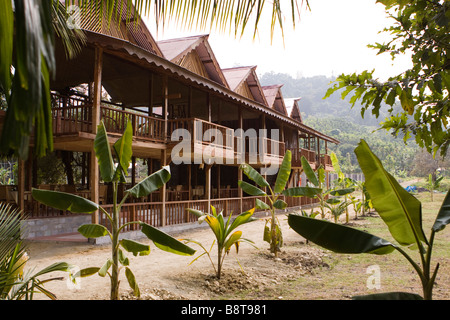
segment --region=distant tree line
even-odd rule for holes
[[[321,132],[332,136],[340,141],[339,145],[330,145],[329,148],[336,153],[340,161],[342,170],[346,173],[362,173],[355,155],[354,150],[361,139],[365,139],[371,147],[374,152],[380,159],[387,170],[396,176],[403,178],[410,175],[425,177],[439,169],[442,174],[449,174],[450,164],[450,159],[441,159],[438,154],[434,160],[428,152],[423,151],[412,138],[405,143],[401,137],[395,137],[389,132],[379,128],[379,123],[388,117],[388,107],[381,108],[379,119],[367,112],[363,118],[359,106],[352,108],[349,99],[342,100],[339,95],[331,95],[328,99],[323,99],[330,84],[335,80],[333,77],[319,76],[299,78],[295,79],[288,74],[270,72],[262,75],[260,79],[262,85],[277,83],[283,84],[282,93],[285,98],[301,97],[299,105],[303,120],[305,124],[314,128],[320,128]]]

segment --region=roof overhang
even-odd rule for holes
[[[327,141],[338,144],[339,141],[303,124],[264,105],[244,97],[225,87],[212,80],[202,77],[165,59],[150,52],[127,41],[97,33],[89,31],[85,31],[87,39],[87,47],[99,47],[109,54],[128,61],[140,67],[152,70],[158,70],[160,73],[169,75],[175,78],[179,81],[187,83],[197,88],[213,92],[217,95],[251,109],[264,113],[269,116],[279,120],[297,129],[316,136]]]

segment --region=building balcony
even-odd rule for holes
[[[316,152],[314,151],[302,148],[295,148],[291,150],[292,154],[292,167],[294,168],[298,168],[302,167],[301,161],[301,157],[304,156],[308,161],[312,169],[316,169],[317,165],[316,156]]]

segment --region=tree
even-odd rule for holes
[[[379,0],[377,2],[384,5],[389,16],[395,20],[394,26],[382,30],[391,34],[391,40],[383,44],[378,43],[368,46],[378,50],[378,54],[389,53],[394,61],[396,57],[411,52],[412,68],[398,75],[390,77],[385,81],[373,78],[374,71],[365,71],[360,74],[342,75],[337,78],[334,86],[330,87],[324,97],[328,97],[339,90],[343,99],[352,93],[350,103],[354,106],[359,99],[362,103],[361,112],[363,118],[366,111],[370,109],[377,118],[384,103],[389,106],[389,117],[380,124],[382,128],[390,131],[397,136],[403,136],[405,142],[413,135],[418,145],[434,155],[439,151],[442,156],[446,154],[450,144],[449,119],[450,62],[449,58],[450,36],[450,2],[442,0],[411,0],[407,1]],[[402,109],[398,113],[395,108],[399,100]]]
[[[35,128],[36,155],[41,156],[53,148],[50,96],[50,80],[55,71],[54,42],[55,32],[63,39],[70,54],[74,54],[79,43],[78,38],[83,35],[79,30],[68,27],[67,13],[59,0],[15,0],[0,2],[0,83],[0,97],[5,96],[7,105],[6,119],[0,142],[0,152],[5,153],[13,152],[25,160],[28,156],[30,133]],[[87,14],[96,14],[101,20],[105,15],[110,19],[119,17],[125,2],[127,12],[135,11],[140,14],[149,14],[153,4],[156,25],[160,26],[173,21],[191,27],[195,24],[204,29],[208,25],[219,29],[234,28],[234,35],[242,34],[250,22],[250,18],[254,17],[254,30],[255,34],[265,7],[265,0],[245,1],[230,1],[188,0],[179,1],[149,0],[94,0],[77,2]],[[283,30],[283,12],[280,0],[272,1],[271,36],[277,24]],[[290,15],[295,26],[296,14],[300,10],[298,0],[292,0]],[[74,0],[64,0],[66,5],[76,4]]]
[[[35,0],[31,1],[19,0],[0,2],[0,95],[3,104],[7,106],[5,119],[0,140],[0,152],[7,155],[12,151],[21,158],[26,159],[28,155],[30,136],[34,127],[35,133],[36,152],[38,156],[42,156],[53,148],[50,92],[50,80],[55,71],[54,42],[54,34],[59,35],[62,39],[69,57],[77,53],[84,38],[80,30],[70,29],[66,23],[67,19],[67,14],[63,5],[58,1]]]

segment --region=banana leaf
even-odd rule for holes
[[[317,187],[319,186],[319,182],[316,175],[312,169],[309,163],[305,157],[303,156],[302,155],[301,160],[302,167],[307,178],[313,185]]]
[[[140,290],[134,275],[132,271],[127,267],[126,266],[125,273],[126,277],[129,285],[132,290],[133,288],[133,294],[137,297],[139,298],[140,296]]]
[[[112,156],[107,134],[103,121],[97,126],[97,133],[94,142],[94,147],[95,153],[97,158],[101,176],[105,182],[111,182],[114,177],[115,168],[114,163]]]
[[[408,192],[384,169],[380,160],[374,155],[365,141],[362,139],[355,151],[360,166],[365,176],[365,182],[367,190],[370,195],[374,207],[387,225],[392,236],[402,245],[408,246],[416,243],[416,237],[421,241],[428,243],[422,228],[422,210],[420,201],[413,196]]]
[[[284,201],[280,199],[277,199],[273,204],[274,207],[278,209],[283,210],[287,207],[287,203]]]
[[[292,158],[290,149],[289,151],[288,149],[285,154],[281,165],[279,169],[275,183],[274,190],[273,190],[275,194],[278,194],[282,192],[286,187],[291,171],[291,158]]]
[[[400,292],[389,292],[387,293],[382,293],[366,295],[356,296],[352,297],[353,300],[423,300],[423,298],[419,295],[410,293]]]
[[[345,174],[341,171],[339,161],[336,154],[333,152],[331,152],[330,156],[331,160],[334,170],[338,175],[339,180],[343,180],[345,178]]]
[[[32,195],[34,199],[44,204],[45,205],[53,207],[60,210],[67,210],[73,213],[92,213],[96,212],[99,208],[98,204],[91,201],[82,197],[72,194],[54,191],[48,190],[33,189],[32,190]]]
[[[141,222],[140,224],[142,228],[141,230],[149,239],[153,241],[156,246],[161,250],[181,255],[193,255],[195,252],[195,250],[174,238],[164,232],[153,227],[145,223]]]
[[[250,209],[250,210],[243,213],[242,213],[235,218],[228,230],[228,232],[230,232],[239,226],[252,221],[256,220],[253,216],[255,209],[255,208]]]
[[[123,134],[120,139],[117,140],[113,147],[117,156],[118,161],[119,165],[116,170],[114,178],[116,179],[121,176],[121,172],[126,175],[132,158],[132,143],[133,133],[131,121],[127,121],[127,125]]]
[[[258,199],[255,199],[255,207],[258,209],[267,210],[271,209],[269,208],[271,207],[262,201]]]
[[[140,243],[132,240],[126,239],[122,239],[121,241],[120,239],[120,244],[126,251],[131,253],[135,256],[139,255],[142,256],[150,254],[150,246],[145,244]]]
[[[171,176],[170,171],[170,166],[166,166],[152,174],[131,188],[125,191],[132,195],[136,198],[138,198],[146,196],[152,192],[157,190],[163,186],[169,180]]]
[[[230,235],[230,236],[224,244],[224,247],[225,251],[228,251],[232,245],[240,241],[242,235],[242,231],[237,231]]]
[[[330,194],[334,196],[341,196],[349,194],[355,191],[355,189],[353,188],[344,188],[346,189],[342,189],[334,190],[330,191]]]
[[[436,232],[443,230],[448,223],[450,223],[450,191],[449,189],[437,216],[434,224],[433,225],[432,230]]]
[[[395,248],[393,244],[383,239],[365,232],[342,225],[323,220],[315,219],[298,215],[290,214],[288,217],[288,224],[293,230],[306,239],[324,248],[337,253],[355,254],[364,253],[379,254],[379,255],[391,253]]]
[[[282,193],[283,195],[291,197],[299,197],[304,196],[309,197],[313,197],[322,192],[322,188],[302,187],[294,187],[284,190]]]
[[[110,234],[108,230],[103,225],[95,224],[84,224],[78,228],[78,232],[82,235],[87,238],[97,238],[109,235]]]
[[[247,177],[253,181],[259,186],[262,188],[266,187],[270,187],[269,183],[260,175],[261,174],[249,165],[247,164],[243,164],[239,166],[241,167],[240,168]]]
[[[248,194],[254,196],[266,196],[267,194],[262,190],[244,181],[238,181],[238,184],[241,189]]]

